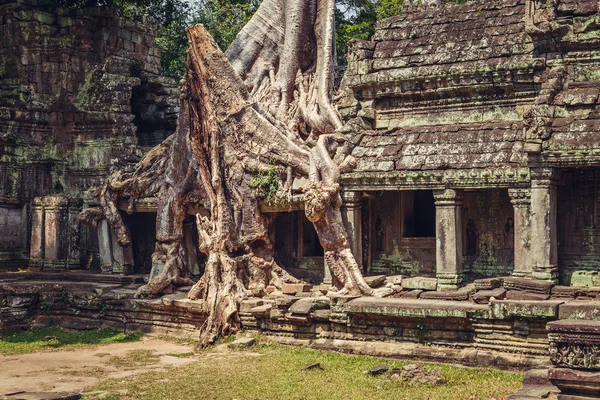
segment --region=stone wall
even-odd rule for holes
[[[151,145],[173,132],[178,108],[177,88],[174,82],[161,77],[160,54],[155,45],[156,27],[148,20],[133,21],[119,17],[115,9],[108,7],[95,7],[76,9],[60,7],[48,0],[10,0],[0,4],[0,143],[3,147],[0,157],[0,203],[3,209],[24,208],[26,213],[18,228],[28,242],[8,248],[8,238],[0,239],[0,252],[13,252],[12,259],[27,260],[33,198],[50,195],[91,200],[90,190],[99,184],[113,168],[137,161],[142,154],[137,144]],[[82,265],[88,264],[92,243],[82,243],[84,250],[80,255]],[[0,262],[0,268],[23,267],[24,263]]]
[[[352,153],[357,159],[357,169],[342,176],[344,190],[366,193],[440,190],[436,211],[438,227],[435,271],[424,263],[417,270],[424,275],[452,276],[449,280],[513,274],[589,286],[598,284],[598,238],[595,224],[596,202],[596,178],[589,174],[581,181],[576,169],[600,167],[600,60],[597,50],[600,45],[599,4],[597,0],[474,0],[459,4],[435,2],[420,5],[415,2],[400,15],[379,21],[371,40],[356,40],[350,44],[348,69],[336,104],[344,120],[360,128],[364,134],[356,140]],[[399,245],[395,250],[386,249],[388,265],[397,266],[404,249]],[[379,264],[371,242],[366,253],[375,267]],[[577,222],[582,213],[595,221]],[[412,257],[404,257],[409,267],[417,264]],[[390,230],[399,244],[403,238]],[[453,274],[443,271],[449,264]],[[390,219],[395,218],[393,209],[389,209]],[[421,242],[408,248],[420,249]]]

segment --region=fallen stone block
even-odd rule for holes
[[[413,278],[408,278],[403,280],[401,285],[405,289],[418,289],[422,290],[435,291],[437,288],[437,278],[415,277],[411,277]]]
[[[506,291],[503,287],[499,287],[491,290],[481,290],[475,293],[472,298],[475,303],[480,304],[488,304],[491,298],[495,299],[500,300],[504,299],[506,295]]]
[[[517,290],[533,292],[537,293],[550,294],[552,289],[555,285],[553,282],[534,279],[530,278],[512,277],[506,277],[504,281],[503,285],[505,289],[510,290]]]
[[[292,314],[301,314],[306,315],[310,314],[313,310],[320,309],[327,309],[331,307],[330,299],[326,297],[322,296],[317,298],[302,298],[291,305],[288,311]]]
[[[503,285],[504,279],[505,278],[488,278],[484,279],[479,279],[474,281],[474,283],[475,289],[480,290],[490,290],[494,289],[499,288]]]
[[[595,287],[600,285],[600,276],[598,271],[574,271],[571,276],[571,280],[570,282],[571,286],[578,287]]]
[[[289,284],[287,283],[282,285],[282,292],[285,294],[290,295],[294,295],[297,293],[310,292],[312,286],[308,284]]]
[[[388,283],[394,285],[401,285],[402,281],[407,278],[405,275],[392,275],[394,276],[390,276],[386,277],[385,283]]]
[[[421,294],[419,298],[424,299],[433,299],[455,301],[467,301],[475,292],[475,288],[471,285],[460,289],[455,291],[426,291]]]
[[[249,347],[253,346],[256,342],[255,338],[245,337],[244,338],[240,338],[228,344],[228,347],[233,349],[240,348]]]
[[[380,275],[378,276],[370,276],[364,277],[365,280],[368,285],[372,288],[377,288],[381,286],[385,283],[386,279],[386,275]]]
[[[572,396],[573,399],[598,399],[600,392],[600,372],[596,371],[586,371],[564,368],[553,368],[549,370],[549,378],[550,382],[561,390],[561,392]]]
[[[506,294],[506,300],[518,300],[527,301],[531,300],[538,301],[549,300],[550,294],[537,293],[533,292],[516,290],[509,290]]]
[[[305,371],[316,369],[323,369],[320,364],[320,363],[316,362],[318,363],[314,363],[307,366],[302,370],[306,370]]]
[[[269,318],[272,308],[272,304],[267,304],[259,306],[253,308],[249,310],[249,313],[253,315],[256,318]]]
[[[389,371],[389,367],[385,364],[380,364],[373,367],[369,370],[369,374],[373,376],[379,375]]]

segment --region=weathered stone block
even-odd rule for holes
[[[550,281],[545,281],[534,279],[528,278],[512,277],[504,278],[504,287],[508,290],[517,290],[528,291],[537,293],[550,294],[552,287],[556,285]]]
[[[573,399],[586,399],[586,397],[579,397],[582,396],[590,396],[591,399],[599,399],[598,395],[600,394],[600,372],[578,371],[578,370],[563,368],[552,368],[549,372],[549,378],[550,382],[559,388],[563,394],[574,396]]]
[[[499,288],[503,285],[504,279],[505,278],[487,278],[485,279],[479,279],[474,281],[474,285],[477,290],[490,290],[494,289]]]
[[[579,287],[595,287],[600,286],[600,276],[598,271],[574,271],[571,276],[571,280],[570,282],[572,286]]]
[[[364,278],[367,284],[372,288],[377,288],[381,286],[385,283],[386,279],[386,275],[380,275],[376,276],[368,276]]]
[[[566,319],[581,320],[596,320],[600,321],[600,302],[591,302],[587,303],[579,302],[567,302],[559,306],[559,311],[558,318],[568,320]]]
[[[407,278],[405,275],[393,275],[391,276],[387,276],[385,282],[390,284],[397,285],[401,285],[402,281]]]
[[[240,348],[250,347],[254,345],[256,343],[256,339],[248,337],[244,338],[240,338],[228,344],[228,347],[233,349]]]
[[[526,301],[504,300],[495,300],[490,301],[493,318],[504,319],[523,317],[535,319],[553,319],[557,317],[559,305],[564,303],[561,301]]]
[[[403,280],[401,284],[403,288],[408,289],[416,289],[434,291],[437,289],[437,278],[415,277],[407,278]]]
[[[316,298],[302,298],[296,302],[288,309],[289,313],[294,314],[310,314],[313,310],[322,309],[329,309],[331,305],[330,300],[328,297],[321,296]]]
[[[424,299],[436,299],[440,300],[461,301],[466,301],[475,293],[475,289],[471,285],[470,287],[466,287],[455,291],[426,291],[421,294],[419,298]]]
[[[509,300],[525,300],[523,301],[532,300],[540,301],[547,300],[550,296],[550,294],[545,294],[526,291],[516,290],[509,290],[506,294],[506,299]]]
[[[312,285],[306,284],[291,284],[287,283],[282,285],[282,292],[285,294],[291,295],[295,295],[297,293],[306,292],[310,292]]]
[[[491,298],[499,300],[503,300],[506,295],[506,291],[503,287],[499,287],[491,290],[481,290],[475,293],[472,298],[475,303],[480,304],[488,304]]]

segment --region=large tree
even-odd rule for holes
[[[210,218],[197,215],[200,251],[207,255],[205,273],[189,292],[189,298],[203,300],[209,316],[201,331],[201,344],[211,343],[218,335],[230,333],[239,327],[238,304],[248,295],[263,296],[266,286],[298,281],[273,261],[272,216],[260,213],[260,193],[253,186],[253,176],[274,169],[281,180],[280,195],[286,200],[293,177],[309,177],[308,184],[303,188],[305,213],[315,227],[325,252],[325,260],[332,271],[340,294],[377,295],[366,283],[352,253],[341,215],[340,174],[353,168],[354,160],[348,154],[358,134],[351,126],[344,126],[331,103],[333,85],[334,45],[334,0],[265,0],[255,15],[233,42],[225,56],[203,26],[198,25],[188,29],[189,47],[184,81],[181,88],[181,109],[176,133],[144,158],[134,172],[113,174],[99,191],[102,208],[101,213],[87,212],[87,218],[106,217],[117,233],[120,245],[127,245],[131,240],[116,205],[119,200],[155,196],[158,200],[157,227],[157,244],[153,259],[163,265],[160,273],[138,291],[138,296],[157,296],[171,285],[191,283],[183,243],[183,222],[189,205],[201,205],[210,211]]]

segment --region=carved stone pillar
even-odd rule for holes
[[[78,216],[81,210],[82,202],[80,199],[69,199],[67,220],[68,226],[68,235],[67,239],[68,251],[67,264],[66,262],[67,269],[81,269],[81,259],[80,236],[81,232],[78,220]]]
[[[97,229],[101,270],[104,273],[112,273],[113,263],[111,230],[108,222],[106,219],[102,219],[98,224]]]
[[[341,194],[342,196],[343,204],[341,210],[342,217],[349,239],[352,252],[359,266],[362,270],[362,223],[361,219],[362,215],[362,192],[346,191]]]
[[[438,290],[451,290],[459,288],[463,280],[462,234],[462,193],[452,189],[446,189],[444,190],[434,190],[434,194],[436,209],[436,275],[438,282]]]
[[[68,200],[66,197],[52,196],[43,197],[44,207],[44,270],[64,270],[66,267],[66,260],[68,252]]]
[[[531,191],[527,189],[509,189],[508,193],[514,209],[514,268],[513,275],[521,277],[530,277],[532,273],[531,246]]]
[[[32,228],[30,250],[29,269],[34,270],[39,270],[43,269],[44,255],[44,206],[42,198],[34,198],[33,204],[32,217]]]
[[[558,276],[557,247],[557,177],[554,169],[550,168],[537,168],[531,170],[531,253],[533,269],[532,274],[532,278],[547,280],[557,280]]]
[[[134,273],[134,262],[132,246],[131,244],[123,247],[118,243],[117,236],[111,229],[112,255],[112,272],[116,274],[130,275]]]

